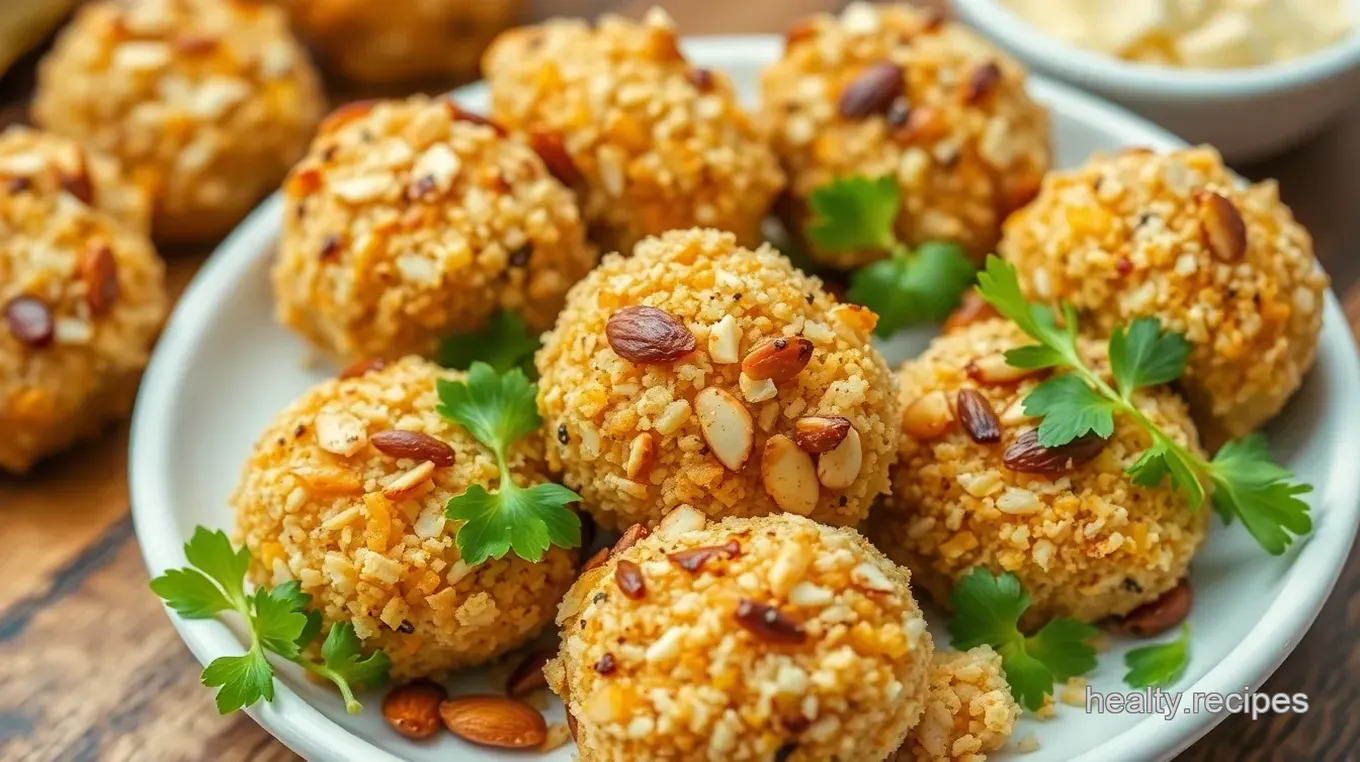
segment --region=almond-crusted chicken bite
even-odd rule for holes
[[[318,51],[323,61],[351,79],[375,84],[437,76],[462,76],[475,72],[480,55],[496,35],[512,24],[524,3],[520,0],[403,0],[392,4],[367,0],[274,0],[288,10],[294,29]]]
[[[922,614],[911,594],[909,573],[888,560],[853,530],[827,527],[791,514],[707,523],[700,512],[686,508],[669,515],[656,531],[627,547],[624,541],[602,565],[584,572],[558,610],[564,638],[556,658],[544,668],[550,687],[567,703],[582,762],[638,762],[721,759],[736,762],[855,760],[882,761],[896,749],[923,712],[933,645]]]
[[[65,139],[14,127],[0,135],[0,287],[0,459],[0,470],[23,473],[38,461],[92,435],[130,411],[138,382],[167,310],[163,263],[145,234],[146,196],[120,178],[114,162]]]
[[[875,498],[888,489],[888,468],[896,452],[898,411],[891,373],[869,339],[877,316],[861,307],[836,303],[817,279],[804,275],[772,248],[742,249],[732,233],[687,229],[644,240],[630,256],[610,255],[569,293],[566,306],[536,358],[549,462],[603,527],[619,529],[635,523],[654,525],[677,507],[690,505],[712,516],[754,516],[786,511],[834,525],[854,525],[864,518]]]
[[[1001,657],[989,646],[981,646],[962,652],[935,652],[930,666],[927,697],[920,722],[913,728],[906,742],[895,758],[895,762],[984,762],[988,753],[1000,750],[1011,736],[1020,714],[1020,709],[1006,680]]]
[[[847,176],[893,177],[900,188],[901,208],[896,220],[898,237],[909,246],[940,239],[961,243],[979,256],[989,252],[999,237],[1002,220],[1031,197],[1050,162],[1048,115],[1025,93],[1025,74],[1020,65],[962,25],[941,20],[935,13],[900,4],[876,5],[856,1],[838,15],[819,14],[803,20],[789,32],[783,57],[762,73],[762,122],[789,177],[789,191],[781,202],[781,216],[796,235],[802,233],[809,218],[809,198],[816,189]],[[856,267],[883,255],[883,251],[828,252],[808,243],[811,256],[826,265]]]
[[[596,250],[585,241],[585,228],[571,192],[552,176],[534,150],[499,127],[444,100],[417,96],[405,100],[358,103],[343,107],[327,119],[306,157],[293,169],[284,187],[285,221],[279,255],[272,272],[278,318],[327,355],[344,363],[359,358],[433,354],[444,335],[479,331],[501,310],[514,311],[535,332],[550,327],[562,305],[568,288],[596,264]]]
[[[1226,168],[1214,148],[1200,147],[1162,154],[1140,149],[1094,158],[1079,168],[1049,174],[1035,202],[1009,219],[998,251],[1013,264],[1028,297],[1047,302],[1067,301],[1083,312],[1083,324],[1105,335],[1140,316],[1157,317],[1165,328],[1184,333],[1193,347],[1181,385],[1208,440],[1242,436],[1275,416],[1299,386],[1316,356],[1328,279],[1315,262],[1312,239],[1280,199],[1275,181],[1244,185]]]
[[[898,378],[902,406],[900,457],[892,472],[893,494],[871,513],[865,533],[894,560],[913,570],[913,581],[944,606],[957,581],[976,566],[995,574],[1013,573],[1032,599],[1021,625],[1038,626],[1055,616],[1071,616],[1090,622],[1125,614],[1170,592],[1186,576],[1189,563],[1205,537],[1212,510],[1187,504],[1186,495],[1166,481],[1155,487],[1137,486],[1126,471],[1152,443],[1147,430],[1118,414],[1108,440],[1090,434],[1055,449],[1038,445],[1037,421],[1026,414],[1023,401],[1043,379],[1044,372],[1007,366],[1004,351],[1033,343],[1010,321],[988,318],[936,339],[922,356],[903,364]],[[1184,402],[1165,386],[1137,390],[1132,401],[1168,438],[1199,453],[1198,435]],[[1109,372],[1105,343],[1080,338],[1078,348],[1097,372]]]
[[[494,454],[465,429],[438,413],[437,382],[462,380],[465,375],[412,356],[353,376],[319,383],[280,413],[260,437],[232,497],[238,534],[251,553],[250,577],[255,583],[274,585],[296,579],[327,626],[348,621],[366,648],[382,649],[390,659],[394,680],[443,675],[453,669],[483,663],[526,642],[552,621],[556,605],[576,575],[576,551],[552,546],[536,564],[513,553],[472,565],[464,561],[456,541],[458,522],[445,518],[446,503],[473,485],[490,488],[505,477],[523,485],[546,481],[540,441],[532,437],[515,444],[508,453],[508,474],[500,474]]]
[[[283,11],[262,3],[229,0],[104,0],[84,4],[41,63],[32,111],[37,124],[120,158],[131,179],[152,195],[154,233],[158,240],[193,240],[222,235],[231,229],[266,192],[272,190],[304,149],[325,107],[319,79],[304,50],[289,32]]]
[[[724,73],[693,67],[680,51],[673,21],[656,8],[641,23],[608,14],[594,26],[582,20],[556,20],[507,32],[486,52],[482,68],[490,86],[494,116],[512,129],[527,131],[535,141],[560,155],[549,167],[578,190],[593,237],[607,251],[629,251],[641,238],[676,228],[701,226],[733,231],[745,246],[761,241],[761,225],[775,195],[783,187],[783,176],[772,152],[738,104],[733,85]]]

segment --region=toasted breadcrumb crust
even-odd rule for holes
[[[696,69],[682,56],[673,22],[661,9],[653,9],[641,23],[607,14],[593,27],[583,20],[557,20],[504,33],[483,56],[483,71],[490,85],[494,115],[513,129],[556,132],[585,180],[581,200],[595,240],[607,251],[628,251],[642,238],[672,229],[700,226],[731,230],[745,246],[761,242],[761,224],[784,179],[774,155],[737,103],[731,80],[721,72]]]
[[[952,406],[958,389],[975,388],[989,403],[1002,424],[1000,444],[976,444],[957,422],[940,437],[924,442],[903,431],[898,465],[893,468],[893,492],[870,516],[867,535],[894,560],[912,569],[915,582],[944,606],[956,581],[974,566],[1015,574],[1033,599],[1022,623],[1034,627],[1059,614],[1090,621],[1124,614],[1170,590],[1186,573],[1188,564],[1205,536],[1211,512],[1206,505],[1194,510],[1168,481],[1153,489],[1134,485],[1125,471],[1151,443],[1142,427],[1116,414],[1114,433],[1099,456],[1055,477],[1012,471],[1003,464],[1003,452],[1022,434],[1038,424],[1023,415],[1022,401],[1042,379],[1035,376],[1015,384],[983,384],[972,379],[966,366],[980,358],[1032,343],[1012,322],[993,319],[935,339],[923,355],[904,364],[899,375],[901,402],[905,406],[933,390],[945,392]],[[1137,391],[1133,402],[1171,439],[1199,452],[1197,433],[1184,403],[1167,389]],[[1082,339],[1080,350],[1099,372],[1108,372],[1104,343]]]
[[[99,151],[82,146],[77,142],[50,132],[14,125],[0,133],[0,183],[8,193],[27,191],[48,195],[63,192],[103,213],[130,230],[144,235],[149,232],[149,199],[146,192],[128,179],[117,160]]]
[[[888,469],[895,456],[899,414],[890,371],[869,338],[876,318],[864,308],[836,304],[816,278],[805,276],[769,245],[753,251],[739,247],[733,234],[710,230],[675,231],[639,243],[632,257],[610,255],[570,292],[566,306],[535,360],[540,375],[539,396],[550,467],[583,496],[583,504],[603,527],[620,529],[637,522],[654,525],[678,506],[690,505],[712,516],[753,516],[779,512],[762,479],[762,451],[770,436],[791,434],[796,420],[804,416],[841,416],[849,419],[861,441],[862,465],[851,485],[837,490],[821,486],[810,517],[827,524],[852,525],[862,520],[874,499],[889,488]],[[621,358],[607,341],[606,324],[620,307],[652,306],[672,314],[693,333],[698,349],[672,364],[638,364]],[[726,468],[711,451],[694,410],[696,395],[707,387],[719,387],[740,401],[754,421],[752,453],[738,472]],[[768,400],[752,404],[741,387],[741,358],[762,340],[798,336],[808,338],[815,348],[807,366]],[[734,318],[738,349],[726,364],[713,360],[709,340],[727,316]],[[654,454],[650,468],[630,479],[628,465],[633,442],[643,434],[652,440]]]
[[[897,762],[941,762],[947,760],[962,762],[985,762],[988,753],[1000,750],[1013,733],[1021,710],[1014,699],[1004,673],[1001,657],[989,646],[984,645],[965,652],[935,652],[930,668],[928,693],[922,717],[895,758]]]
[[[52,343],[36,348],[20,340],[1,316],[0,320],[0,470],[22,473],[38,461],[100,431],[108,423],[129,413],[140,377],[167,311],[163,263],[144,233],[131,228],[62,188],[61,172],[81,153],[67,142],[28,131],[10,129],[0,139],[0,191],[0,317],[17,298],[39,299],[53,318]],[[86,153],[89,185],[114,210],[136,216],[138,195],[102,173],[103,162]],[[85,264],[93,255],[106,253],[111,260],[116,287],[97,285],[88,278]],[[116,295],[110,306],[95,312],[89,302],[92,288]]]
[[[455,547],[456,524],[443,517],[446,502],[473,484],[491,488],[500,479],[494,456],[461,427],[437,414],[437,379],[459,380],[464,376],[412,356],[358,377],[322,382],[281,412],[260,438],[230,501],[237,512],[237,533],[253,556],[250,577],[255,583],[273,585],[296,579],[328,625],[350,621],[367,648],[382,648],[391,659],[394,680],[441,675],[453,669],[479,664],[524,643],[551,621],[558,601],[574,579],[576,552],[554,547],[536,564],[512,554],[469,568]],[[416,460],[382,453],[369,441],[372,435],[391,429],[424,433],[452,447],[454,465],[437,467],[410,489],[393,494],[405,474],[428,467]],[[545,481],[540,444],[531,437],[512,447],[509,460],[512,477],[521,484]]]
[[[302,153],[325,105],[321,85],[311,62],[289,31],[283,11],[264,4],[207,0],[105,0],[83,5],[41,64],[32,111],[38,124],[119,157],[133,181],[152,194],[154,234],[161,240],[191,240],[224,234],[267,192]]]
[[[1014,265],[1028,296],[1049,301],[1067,300],[1083,311],[1087,327],[1105,334],[1139,316],[1156,316],[1167,327],[1184,333],[1194,346],[1182,385],[1205,432],[1241,437],[1274,416],[1298,387],[1315,357],[1328,279],[1315,262],[1311,237],[1280,200],[1274,180],[1242,187],[1210,146],[1161,154],[1141,150],[1093,158],[1080,168],[1048,174],[1036,200],[1009,220],[999,252]],[[1196,196],[1207,190],[1230,200],[1246,225],[1245,255],[1231,262],[1217,258],[1206,244]]]
[[[476,72],[478,59],[494,36],[512,24],[523,6],[522,0],[410,0],[388,3],[365,0],[275,0],[288,10],[294,29],[320,52],[325,62],[353,80],[372,83],[387,83],[435,76],[464,75]]]
[[[1025,73],[1018,64],[961,24],[940,21],[929,12],[903,5],[872,5],[856,1],[838,15],[816,14],[791,29],[783,57],[763,72],[761,120],[790,179],[789,197],[780,212],[796,231],[806,222],[808,197],[815,189],[843,176],[895,177],[902,192],[901,212],[897,218],[898,235],[910,245],[941,239],[958,241],[979,255],[989,252],[999,238],[1001,223],[1009,212],[1028,201],[1051,162],[1049,116],[1025,94]],[[868,67],[885,62],[896,64],[904,70],[902,97],[907,110],[899,118],[879,113],[865,118],[845,118],[837,107],[842,94]],[[882,252],[831,254],[810,247],[811,256],[827,264],[850,268],[882,256]],[[972,80],[995,67],[995,76],[978,97],[969,95]]]
[[[933,643],[909,588],[910,574],[891,562],[853,530],[827,527],[790,514],[752,519],[728,518],[717,523],[661,527],[656,533],[581,576],[558,613],[564,636],[558,656],[544,668],[550,685],[576,719],[580,760],[584,762],[646,762],[652,760],[692,760],[820,762],[827,760],[884,760],[897,748],[922,711]],[[807,638],[803,644],[771,644],[738,623],[735,612],[743,598],[777,607],[782,615],[799,623]],[[731,542],[740,547],[736,555],[710,558],[694,573],[666,558],[671,552]],[[641,600],[623,595],[616,579],[620,563],[636,564],[646,587]]]
[[[286,214],[280,253],[273,270],[277,317],[331,357],[344,361],[366,356],[431,355],[444,334],[479,330],[500,309],[517,311],[535,331],[549,328],[562,305],[568,288],[594,266],[597,252],[585,242],[585,230],[572,194],[548,173],[540,157],[524,143],[501,135],[494,126],[468,120],[450,101],[417,96],[405,100],[362,103],[342,108],[328,119],[305,158],[293,169],[285,185]]]

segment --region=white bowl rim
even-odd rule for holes
[[[1235,69],[1191,69],[1127,61],[1105,54],[1076,47],[1046,33],[999,0],[953,0],[960,18],[990,35],[1033,67],[1102,91],[1128,96],[1145,96],[1162,98],[1237,99],[1299,88],[1328,79],[1360,66],[1360,19],[1354,20],[1355,27],[1344,38],[1325,48],[1297,58],[1255,67]]]
[[[130,434],[129,481],[134,526],[146,566],[152,577],[185,564],[164,464],[174,445],[165,422],[177,415],[172,403],[184,378],[176,365],[213,319],[209,309],[263,256],[274,240],[284,208],[277,192],[250,214],[204,264],[181,297],[148,365],[134,410]],[[1314,531],[1299,545],[1280,594],[1227,658],[1181,692],[1231,693],[1260,686],[1290,653],[1317,616],[1340,575],[1360,522],[1360,468],[1335,471],[1324,494],[1339,497],[1314,512],[1338,523],[1321,532],[1322,516],[1316,515]],[[309,760],[356,762],[407,762],[344,729],[279,680],[274,703],[260,702],[246,712],[286,746]],[[1144,762],[1172,757],[1209,732],[1226,714],[1206,718],[1197,714],[1177,714],[1170,722],[1153,715],[1075,758],[1071,762]],[[1030,75],[1029,90],[1066,112],[1086,115],[1096,121],[1119,122],[1128,130],[1144,133],[1139,143],[1160,151],[1185,147],[1183,140],[1123,108],[1042,76]],[[764,65],[780,54],[783,40],[770,34],[687,37],[682,45],[686,53],[701,61],[723,61],[727,65]],[[166,611],[191,653],[202,663],[240,651],[242,645],[230,628],[215,620],[185,620]],[[1349,336],[1345,314],[1330,289],[1324,294],[1325,325],[1338,326]],[[1360,386],[1360,357],[1352,340],[1347,342],[1351,386]],[[1349,413],[1353,430],[1360,430],[1360,408]],[[485,87],[480,82],[454,92],[467,95]]]

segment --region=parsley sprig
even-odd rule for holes
[[[1182,676],[1189,662],[1190,636],[1189,623],[1182,625],[1178,639],[1168,643],[1151,645],[1131,650],[1125,656],[1125,663],[1128,670],[1124,678],[1125,682],[1133,688],[1165,687],[1174,683]]]
[[[201,679],[205,686],[217,687],[216,706],[223,715],[254,704],[261,699],[273,702],[275,671],[266,654],[273,653],[337,685],[350,714],[362,710],[352,691],[357,687],[377,686],[386,681],[390,660],[380,649],[363,657],[359,638],[349,622],[334,624],[320,648],[320,662],[302,653],[321,635],[321,614],[308,608],[312,599],[295,580],[247,593],[243,582],[252,557],[246,548],[234,549],[223,531],[211,531],[199,526],[184,548],[189,567],[169,570],[149,583],[152,590],[173,610],[185,619],[209,619],[231,611],[242,616],[250,632],[250,644],[245,655],[217,657],[204,669]]]
[[[991,646],[1001,655],[1006,678],[1017,701],[1032,712],[1042,707],[1045,695],[1051,695],[1054,683],[1087,673],[1096,666],[1095,650],[1088,642],[1098,631],[1091,625],[1070,617],[1054,618],[1033,635],[1026,636],[1019,630],[1019,621],[1029,606],[1030,597],[1014,574],[1008,572],[997,576],[980,567],[976,567],[959,581],[950,594],[956,614],[948,623],[954,649],[965,650],[986,644]]]
[[[442,339],[436,357],[440,364],[451,369],[468,370],[475,361],[487,362],[496,372],[503,373],[519,367],[530,378],[536,378],[536,371],[533,364],[533,356],[540,346],[539,336],[530,331],[521,315],[510,311],[502,311],[497,313],[483,330],[470,333],[453,334]]]
[[[980,294],[1039,344],[1007,351],[1006,358],[1011,366],[1034,369],[1059,368],[1070,372],[1044,381],[1025,400],[1025,413],[1041,418],[1038,433],[1040,445],[1054,448],[1092,432],[1104,438],[1113,434],[1115,414],[1127,416],[1147,432],[1153,443],[1126,471],[1137,485],[1154,488],[1169,477],[1174,488],[1183,491],[1192,510],[1202,505],[1211,487],[1213,507],[1226,524],[1238,517],[1266,552],[1279,556],[1297,537],[1312,531],[1308,505],[1297,496],[1311,491],[1310,485],[1294,483],[1294,473],[1272,462],[1264,437],[1258,433],[1226,443],[1210,461],[1170,437],[1145,415],[1134,402],[1135,390],[1171,382],[1183,374],[1191,347],[1182,335],[1163,330],[1157,318],[1143,317],[1115,330],[1109,341],[1112,385],[1086,363],[1077,350],[1077,315],[1070,304],[1063,304],[1061,326],[1053,309],[1026,301],[1012,266],[993,255],[978,278]]]
[[[809,202],[813,215],[806,232],[818,247],[833,253],[884,251],[889,255],[852,273],[847,298],[876,312],[880,317],[875,333],[884,338],[907,326],[917,323],[942,321],[958,304],[964,292],[973,284],[976,270],[966,251],[955,243],[929,242],[913,250],[897,239],[894,222],[900,208],[900,190],[894,177],[871,178],[856,176],[836,180],[811,192]]]
[[[480,485],[473,485],[449,500],[445,511],[447,518],[462,522],[455,538],[463,561],[472,567],[490,558],[500,558],[512,550],[527,561],[538,562],[550,546],[577,547],[581,541],[581,521],[568,506],[581,500],[580,496],[564,486],[547,482],[526,488],[514,482],[508,467],[508,452],[512,445],[540,428],[541,420],[536,407],[536,388],[518,367],[500,375],[488,364],[474,361],[464,382],[438,381],[439,414],[459,424],[494,454],[501,477],[497,492],[490,492]]]

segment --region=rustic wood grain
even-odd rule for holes
[[[129,519],[125,477],[126,426],[49,463],[24,480],[0,477],[0,722],[0,760],[7,762],[125,762],[276,762],[298,758],[242,714],[223,718],[215,714],[211,692],[198,685],[199,665],[181,643],[159,603],[151,596]],[[1360,558],[1352,558],[1313,628],[1263,690],[1309,694],[1312,708],[1305,714],[1261,718],[1231,716],[1181,757],[1196,762],[1290,760],[1356,760],[1360,751],[1360,647],[1354,634],[1360,627]],[[1285,198],[1314,233],[1318,253],[1343,295],[1351,327],[1360,336],[1360,223],[1355,204],[1360,177],[1360,103],[1346,121],[1293,152],[1262,165],[1238,168],[1250,178],[1279,177]],[[670,10],[686,33],[780,32],[805,12],[843,6],[842,0],[672,0]],[[540,0],[531,4],[530,19],[559,14],[594,15],[611,9],[638,17],[652,0]],[[31,61],[0,81],[0,125],[21,119],[31,85]],[[168,252],[172,288],[178,293],[210,249],[204,247]],[[331,83],[339,101],[361,92],[343,83]],[[444,81],[421,89],[437,90],[455,83]]]

